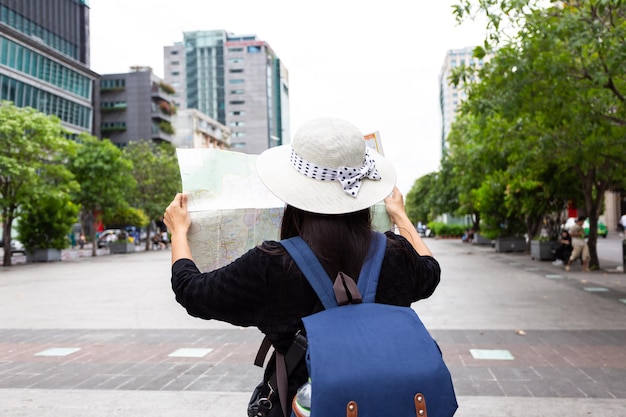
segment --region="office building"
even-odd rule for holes
[[[98,98],[94,86],[100,76],[90,70],[89,7],[86,0],[0,0],[0,100],[11,100],[17,107],[32,107],[44,113],[57,116],[71,135],[87,132],[91,134],[97,134],[98,112],[94,112]]]
[[[440,105],[442,117],[442,130],[441,141],[442,155],[444,155],[447,148],[447,137],[450,131],[452,125],[456,118],[457,112],[462,101],[466,98],[466,94],[463,89],[463,85],[455,86],[450,84],[449,79],[454,68],[461,66],[476,66],[481,67],[487,59],[477,59],[473,57],[474,46],[460,49],[453,49],[448,51],[444,60],[440,74]]]
[[[234,35],[222,30],[185,32],[184,41],[164,48],[164,81],[174,86],[184,86],[175,100],[181,108],[191,108],[196,109],[229,128],[232,132],[230,149],[253,154],[257,154],[270,147],[282,144],[289,136],[289,87],[287,69],[267,43],[258,39],[255,35]]]
[[[176,111],[173,101],[174,89],[155,75],[150,67],[133,67],[131,72],[125,73],[103,75],[100,84],[100,105],[101,121],[100,128],[102,137],[109,139],[118,146],[122,147],[132,141],[144,140],[158,142],[164,141],[172,143],[175,133],[172,123],[172,118]]]

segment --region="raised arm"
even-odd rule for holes
[[[407,216],[405,209],[403,196],[397,187],[394,187],[391,195],[384,200],[387,212],[388,213],[393,224],[397,225],[400,234],[410,242],[418,254],[425,256],[433,256],[430,250],[423,241],[419,235],[416,229]]]
[[[178,193],[166,209],[164,217],[164,221],[171,235],[172,259],[172,264],[178,260],[183,258],[192,259],[192,254],[187,239],[187,235],[191,222],[187,207],[187,195],[182,193]]]

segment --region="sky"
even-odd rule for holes
[[[482,44],[485,34],[484,25],[470,22],[458,26],[451,11],[456,0],[439,0],[411,2],[404,0],[319,0],[311,3],[289,0],[228,0],[212,1],[190,0],[90,0],[91,69],[100,74],[128,72],[131,66],[150,66],[158,77],[163,77],[163,47],[183,40],[183,32],[198,30],[223,30],[238,35],[251,34],[268,43],[289,71],[290,118],[291,136],[304,122],[317,117],[338,117],[351,122],[365,134],[379,131],[385,157],[391,160],[398,172],[398,188],[406,195],[417,178],[438,170],[441,156],[441,117],[439,103],[439,75],[447,50]]]

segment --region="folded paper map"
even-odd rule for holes
[[[216,149],[176,149],[182,181],[183,190],[188,196],[188,206],[192,223],[188,235],[188,239],[194,260],[201,271],[206,272],[228,264],[265,240],[279,240],[279,231],[284,207],[284,203],[267,190],[256,173],[256,160],[258,156]],[[373,207],[373,223],[376,230],[382,231],[391,230],[391,225],[384,204],[380,203]]]

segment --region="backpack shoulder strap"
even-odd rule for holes
[[[364,303],[369,302],[374,303],[375,299],[379,276],[385,252],[387,239],[383,233],[377,232],[372,232],[371,242],[366,259],[359,275],[357,285],[362,297]]]
[[[333,287],[332,282],[315,255],[311,249],[301,237],[297,236],[292,238],[286,239],[280,242],[291,256],[307,279],[325,308],[328,309],[338,306]]]

